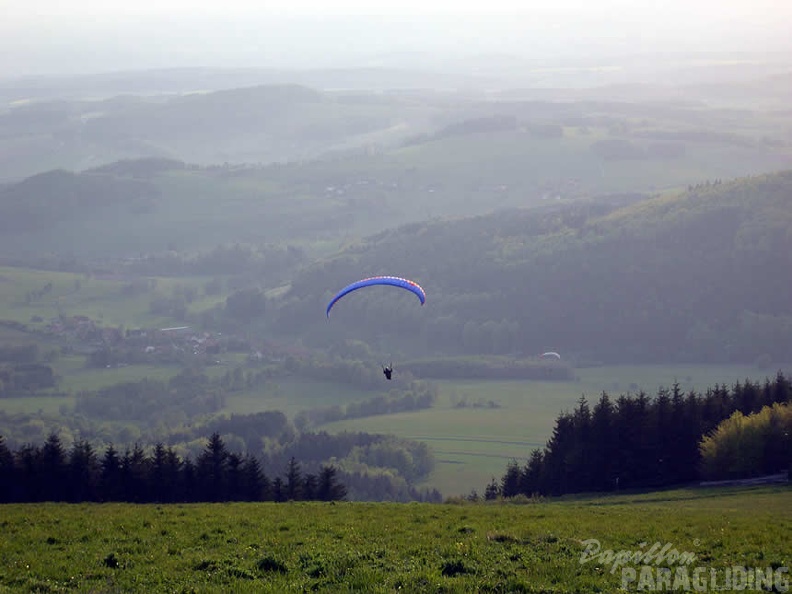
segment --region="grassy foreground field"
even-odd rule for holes
[[[654,562],[615,562],[604,551],[646,552],[656,543],[669,546],[660,565],[692,576],[695,568],[706,568],[707,591],[713,590],[712,571],[723,586],[727,567],[770,569],[780,592],[792,557],[792,490],[787,486],[714,490],[686,490],[545,502],[522,505],[498,503],[453,505],[338,503],[143,505],[105,504],[34,504],[1,506],[0,592],[284,592],[288,591],[361,592],[614,592],[624,585],[626,591],[636,591],[639,581],[629,581],[647,564],[655,581],[659,574]],[[671,549],[686,555],[687,563],[667,557]]]

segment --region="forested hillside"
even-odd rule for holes
[[[113,206],[121,208],[127,215],[152,211],[160,195],[161,191],[148,180],[131,178],[119,179],[113,176],[100,174],[78,174],[62,170],[55,170],[33,176],[19,183],[0,190],[0,231],[10,234],[22,234],[33,231],[48,230],[53,226],[64,221],[76,221],[90,213]]]
[[[125,158],[157,157],[178,158],[203,164],[284,162],[315,157],[328,151],[362,145],[374,139],[388,143],[403,137],[437,111],[435,107],[369,92],[329,93],[297,84],[264,84],[248,81],[246,86],[209,91],[200,85],[196,91],[173,94],[150,94],[144,91],[101,98],[65,98],[29,100],[39,92],[31,88],[12,91],[0,87],[0,96],[18,93],[29,98],[5,105],[0,101],[0,179],[16,179],[52,168],[84,169]]]
[[[378,348],[388,336],[388,349],[450,353],[536,353],[551,349],[585,362],[644,362],[675,361],[767,363],[792,359],[792,207],[792,171],[726,182],[707,182],[680,193],[637,202],[602,199],[553,204],[542,208],[512,210],[481,217],[406,226],[374,236],[297,277],[276,312],[275,325],[280,332],[300,332],[306,340],[323,345],[342,335],[365,339]],[[361,291],[346,298],[346,307],[335,307],[330,324],[321,315],[329,295],[349,282],[372,274],[393,274],[408,277],[422,284],[427,293],[426,307],[417,307],[412,298],[386,290]]]
[[[708,468],[701,465],[706,452],[702,444],[718,425],[736,412],[745,415],[757,413],[765,407],[787,405],[792,395],[792,384],[780,371],[772,382],[768,377],[763,383],[746,381],[732,386],[718,385],[701,393],[693,391],[684,394],[677,383],[670,389],[660,389],[653,398],[642,391],[635,395],[623,394],[613,399],[604,391],[592,408],[583,396],[574,411],[561,413],[557,419],[552,435],[543,449],[535,449],[521,468],[515,460],[509,465],[499,484],[493,480],[486,490],[487,497],[544,494],[558,495],[576,492],[665,487],[693,482],[707,477]],[[745,430],[746,441],[753,438],[753,445],[743,449],[734,441],[729,449],[731,465],[713,478],[743,478],[788,471],[790,467],[789,447],[792,442],[778,421],[772,431]],[[734,460],[749,460],[754,463],[747,469]]]

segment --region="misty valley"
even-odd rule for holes
[[[181,514],[209,514],[184,503],[225,502],[232,527],[190,515],[180,536],[172,520],[149,506],[125,524],[152,541],[162,568],[181,555],[197,577],[190,587],[254,589],[260,579],[275,591],[294,583],[332,589],[357,578],[364,591],[386,567],[412,563],[393,552],[410,540],[398,527],[371,553],[333,557],[330,541],[363,539],[346,522],[376,524],[371,506],[345,507],[348,502],[442,502],[392,524],[420,522],[452,544],[435,559],[427,543],[416,545],[418,570],[401,569],[386,579],[389,588],[432,592],[446,583],[491,585],[491,591],[589,591],[593,584],[613,585],[596,568],[537,576],[544,589],[531,590],[492,569],[501,565],[518,574],[529,562],[516,550],[527,543],[535,556],[575,559],[567,511],[597,535],[633,546],[627,533],[604,532],[592,514],[631,509],[626,525],[638,530],[640,513],[666,514],[646,492],[765,477],[787,480],[792,460],[792,113],[792,64],[774,64],[756,75],[736,67],[699,80],[691,64],[664,63],[671,81],[562,86],[571,73],[523,74],[514,79],[376,68],[292,73],[258,70],[189,69],[0,80],[0,503],[71,502],[62,526],[44,513],[41,537],[65,569],[68,532],[92,530],[74,511],[85,502],[169,503]],[[253,540],[250,501],[285,502],[323,514],[324,530],[310,535],[283,510],[257,519],[279,538],[231,559],[190,549],[196,538],[208,547]],[[688,523],[716,531],[717,514],[702,494],[668,491],[679,535]],[[125,539],[92,551],[102,576],[143,562]],[[788,526],[788,486],[756,491]],[[714,505],[754,510],[748,493],[719,493]],[[22,531],[24,507],[10,506],[3,528]],[[330,301],[352,282],[385,276],[398,283],[366,285]],[[775,569],[789,563],[777,541],[769,557]],[[480,509],[489,519],[464,515],[478,501],[504,504]],[[599,492],[591,505],[573,497]],[[314,538],[317,549],[293,552]],[[531,507],[560,497],[558,507]],[[407,508],[387,507],[395,519]]]
[[[2,434],[7,444],[35,443],[58,431],[64,439],[122,448],[165,443],[183,456],[198,456],[219,419],[228,419],[222,435],[230,450],[272,458],[278,473],[303,436],[398,433],[387,457],[355,444],[331,458],[345,472],[398,479],[381,498],[407,499],[428,488],[449,496],[479,489],[510,460],[526,458],[549,439],[555,417],[588,397],[652,394],[677,382],[686,392],[702,392],[736,382],[773,380],[792,358],[790,213],[792,128],[778,98],[790,81],[770,76],[760,80],[668,87],[650,100],[647,87],[501,91],[331,90],[276,83],[206,92],[115,95],[92,79],[100,98],[79,96],[63,81],[47,81],[38,99],[29,88],[3,87],[0,220],[3,267],[0,273]],[[381,273],[420,280],[428,294],[426,306],[418,308],[408,295],[378,287],[350,294],[327,320],[323,308],[334,292],[353,280]],[[243,430],[262,414],[282,414],[278,429]],[[142,73],[114,81],[133,89],[161,80]],[[383,384],[379,365],[396,361],[396,383]],[[311,470],[331,460],[317,452],[302,460]]]

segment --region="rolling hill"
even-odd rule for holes
[[[642,201],[592,200],[505,211],[478,217],[411,225],[376,235],[309,269],[295,279],[279,306],[273,326],[286,333],[298,332],[314,344],[330,344],[340,336],[362,338],[377,346],[387,335],[390,349],[401,347],[420,353],[535,353],[550,349],[567,353],[582,362],[706,362],[786,361],[792,359],[792,289],[787,271],[792,270],[792,172],[700,185]],[[426,308],[416,307],[411,299],[385,291],[356,292],[336,308],[330,325],[318,314],[332,291],[355,279],[375,274],[394,274],[418,280],[428,293]]]

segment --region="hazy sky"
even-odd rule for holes
[[[652,52],[748,50],[763,51],[792,51],[792,0],[554,0],[541,2],[493,0],[402,0],[398,1],[354,0],[227,0],[223,1],[191,0],[0,0],[0,76],[35,74],[65,74],[126,69],[191,66],[257,66],[312,67],[393,64],[395,56],[427,54],[440,58],[495,52],[549,60],[578,56],[585,57]]]

